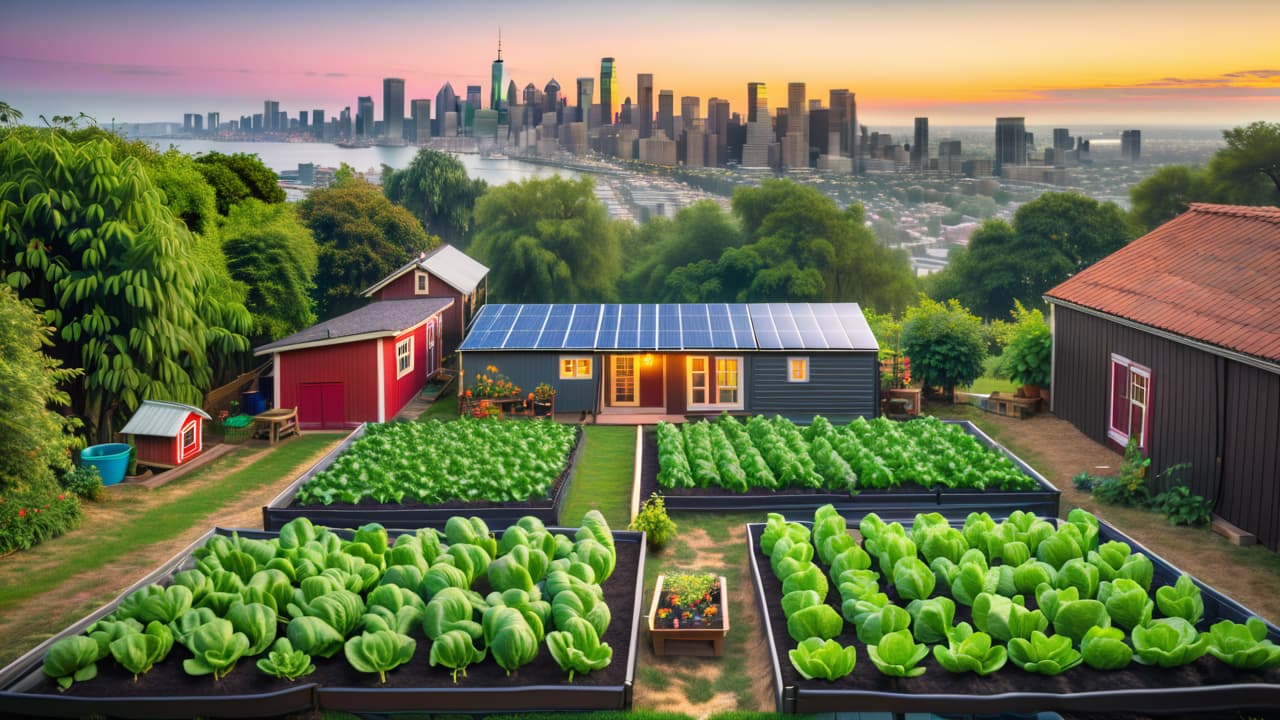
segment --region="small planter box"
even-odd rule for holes
[[[689,625],[682,627],[660,627],[656,617],[662,601],[665,576],[659,574],[648,618],[648,626],[654,652],[656,656],[673,655],[721,656],[723,647],[723,641],[730,629],[730,621],[727,585],[724,576],[719,576],[719,621],[711,626]],[[675,642],[674,646],[668,646],[668,642]]]

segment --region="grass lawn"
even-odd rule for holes
[[[458,416],[458,410],[457,397],[456,393],[450,391],[436,399],[417,420],[422,421],[433,419],[446,420],[456,419]]]
[[[1016,392],[1018,385],[1010,379],[997,377],[1002,356],[988,356],[983,363],[983,374],[972,383],[966,390],[971,393],[986,394],[993,392],[1011,393]]]
[[[561,512],[561,525],[576,526],[584,513],[592,509],[599,509],[614,530],[626,529],[630,521],[630,505],[634,470],[636,430],[634,426],[612,426],[586,425],[584,429],[583,447],[568,495]]]

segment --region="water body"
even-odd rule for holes
[[[146,141],[164,150],[172,145],[184,153],[194,155],[212,152],[227,154],[242,153],[257,154],[264,164],[275,171],[296,170],[299,164],[307,163],[336,168],[344,162],[361,172],[372,170],[377,172],[383,164],[398,170],[407,167],[419,150],[413,146],[387,147],[343,148],[327,143],[255,142],[152,138]],[[530,178],[556,175],[575,180],[581,177],[580,173],[570,170],[532,164],[509,158],[485,158],[477,154],[455,154],[471,178],[479,178],[494,186]]]

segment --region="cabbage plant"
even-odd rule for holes
[[[1249,617],[1245,624],[1238,624],[1228,620],[1222,620],[1211,627],[1209,633],[1210,640],[1207,652],[1232,667],[1247,670],[1264,670],[1280,667],[1280,647],[1268,640],[1266,623],[1256,617]]]
[[[846,647],[833,640],[825,640],[815,637],[802,640],[796,648],[789,651],[789,658],[794,668],[807,680],[820,679],[833,681],[849,675],[854,669],[856,662],[856,649],[851,646]]]

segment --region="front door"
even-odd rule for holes
[[[639,406],[637,367],[637,357],[632,355],[613,355],[613,360],[611,390],[611,404],[615,406]]]

